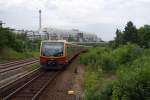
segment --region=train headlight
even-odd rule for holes
[[[53,61],[48,61],[49,66],[52,62]]]
[[[48,61],[47,64],[50,65],[56,65],[58,63],[55,61]]]

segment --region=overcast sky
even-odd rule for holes
[[[42,11],[42,23],[43,27],[53,27],[67,29],[71,29],[73,28],[81,30],[86,32],[90,32],[95,33],[104,40],[108,41],[113,39],[115,35],[115,32],[116,28],[123,29],[123,28],[127,22],[127,21],[131,20],[137,27],[141,26],[145,24],[150,24],[150,0],[0,0],[0,20],[2,20],[6,23],[5,26],[7,26],[18,29],[31,29],[35,30],[38,29],[38,10],[41,9]]]

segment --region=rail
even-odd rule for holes
[[[40,62],[37,60],[39,59],[29,59],[31,60],[27,60],[23,61],[22,59],[22,62],[18,62],[18,61],[12,63],[6,64],[5,64],[2,66],[0,66],[0,74],[6,72],[13,70],[15,70],[24,66],[29,65]],[[6,66],[5,67],[5,65],[6,65]]]
[[[52,73],[48,72],[42,72],[38,75],[35,77],[34,77],[29,81],[24,84],[20,87],[16,89],[16,90],[12,92],[8,95],[5,97],[1,99],[6,100],[14,98],[20,98],[20,96],[25,98],[29,98],[33,100],[37,99],[38,97],[45,88],[57,77],[57,74],[58,76],[60,72],[59,71],[57,72],[50,72]]]

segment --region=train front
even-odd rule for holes
[[[41,64],[43,68],[48,69],[60,69],[66,64],[67,64],[66,60],[65,51],[65,42],[63,41],[43,41],[41,44],[41,49],[40,64]]]

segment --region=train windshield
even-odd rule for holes
[[[52,56],[56,57],[63,56],[64,48],[64,43],[62,42],[43,42],[42,45],[41,55],[44,56]]]

